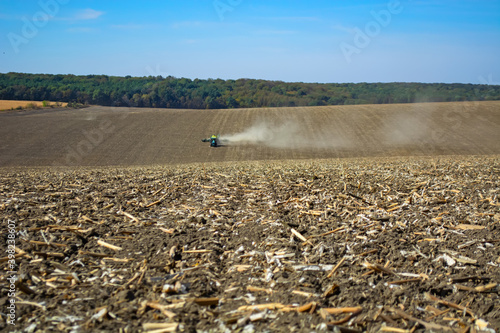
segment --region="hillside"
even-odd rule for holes
[[[500,101],[486,102],[466,102],[314,107],[241,109],[236,112],[232,110],[193,110],[101,107],[97,106],[77,110],[71,109],[29,111],[5,111],[0,114],[0,166],[13,166],[84,165],[88,166],[174,164],[184,163],[259,160],[279,160],[321,158],[449,155],[470,154],[500,154]],[[200,140],[213,134],[218,134],[229,141],[225,147],[211,148]]]

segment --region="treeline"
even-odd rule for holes
[[[400,83],[290,83],[279,81],[244,79],[233,80],[211,79],[206,80],[169,77],[121,77],[101,75],[88,75],[84,76],[12,73],[0,74],[0,99],[9,100],[47,100],[59,102],[113,106],[207,109],[253,107],[315,106],[328,105],[371,104],[495,100],[500,100],[500,86],[496,85]]]

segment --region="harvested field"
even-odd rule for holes
[[[67,108],[0,112],[0,200],[2,268],[0,275],[0,329],[28,332],[304,332],[428,332],[492,332],[500,330],[500,180],[500,102],[479,102],[323,107],[283,109],[205,110],[171,110],[93,107],[77,110]],[[224,147],[210,148],[200,140],[214,133],[220,134]],[[15,314],[15,327],[7,322],[9,312]]]
[[[491,332],[500,328],[500,258],[499,157],[461,157],[311,160],[282,162],[209,163],[167,167],[3,169],[0,175],[1,252],[5,253],[9,223],[15,224],[16,269],[20,278],[16,283],[16,331],[163,332],[227,332],[231,331],[310,332],[334,331],[347,332]],[[2,258],[0,306],[3,320],[8,303],[8,261]],[[2,320],[0,329],[13,329]]]
[[[41,108],[43,105],[43,101],[27,101],[5,100],[0,100],[0,111],[5,110],[9,110],[13,109],[31,107],[34,105]],[[55,106],[57,102],[47,102],[51,105]],[[68,103],[60,103],[64,108]]]

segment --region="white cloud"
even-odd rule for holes
[[[96,19],[105,14],[105,12],[96,10],[89,8],[85,9],[82,9],[75,12],[69,16],[58,16],[60,15],[51,16],[46,14],[45,17],[39,16],[41,17],[33,17],[32,20],[35,21],[44,21],[48,19],[54,21],[61,21],[74,22],[81,21],[92,20]],[[0,20],[21,20],[24,16],[20,16],[8,15],[0,12]]]
[[[70,15],[71,16],[62,17],[56,16],[51,18],[52,20],[57,21],[65,22],[74,23],[81,21],[87,21],[94,20],[105,14],[105,12],[101,11],[99,11],[89,8],[85,9],[79,10]]]
[[[88,9],[81,10],[75,14],[77,15],[74,16],[74,20],[91,20],[96,19],[103,15],[104,13],[105,12],[95,10],[90,8],[86,8]]]

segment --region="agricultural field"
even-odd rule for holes
[[[92,107],[79,110],[63,109],[0,113],[0,198],[2,269],[0,276],[0,330],[38,332],[380,332],[500,332],[500,102],[494,102],[454,103],[196,111]],[[211,148],[200,139],[219,133],[223,147]],[[16,248],[8,248],[10,234]],[[10,313],[16,316],[12,323],[7,320]]]
[[[188,110],[92,107],[81,109],[53,109],[18,112],[5,112],[0,115],[0,166],[117,166],[178,164],[202,162],[361,157],[455,155],[472,154],[500,154],[500,102],[471,102],[467,103],[436,103],[285,108],[242,109],[234,110]],[[230,141],[223,147],[212,149],[200,140],[213,134],[219,134]]]
[[[38,108],[52,106],[60,106],[65,107],[68,103],[57,102],[39,101],[26,101],[6,100],[0,100],[0,111],[7,110],[13,110]]]

